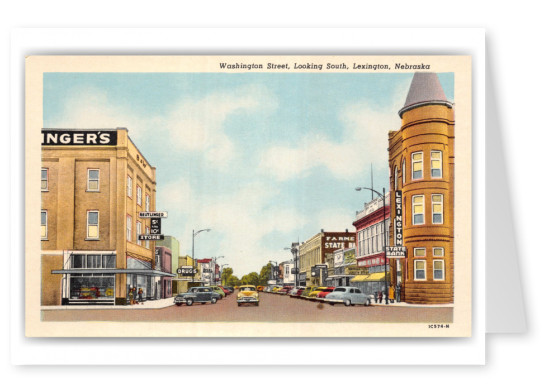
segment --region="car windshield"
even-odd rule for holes
[[[326,288],[328,289],[324,289],[323,292],[331,292],[334,290],[331,288]]]
[[[253,287],[244,287],[240,288],[240,291],[255,291],[255,288]]]
[[[346,292],[346,288],[337,288],[332,292]]]

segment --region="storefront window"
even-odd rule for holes
[[[91,276],[84,276],[72,275],[70,278],[70,299],[77,299],[90,300],[104,298],[114,298],[114,293],[115,279],[113,275],[95,274]]]

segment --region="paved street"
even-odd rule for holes
[[[96,309],[84,310],[80,309],[46,310],[42,311],[44,321],[142,321],[195,322],[214,322],[225,321],[248,322],[409,322],[432,323],[453,323],[453,308],[447,307],[440,307],[372,306],[357,306],[345,307],[341,305],[332,306],[315,302],[301,300],[275,294],[260,293],[260,303],[258,307],[250,305],[237,307],[235,293],[214,304],[195,304],[189,307],[185,305],[178,307],[173,305],[165,308],[157,309],[138,309],[134,310],[110,309]]]

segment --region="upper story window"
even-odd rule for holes
[[[443,257],[444,255],[444,248],[440,247],[436,247],[434,248],[433,249],[433,257]]]
[[[100,187],[99,186],[100,182],[99,184],[100,178],[99,180],[100,170],[98,169],[88,169],[87,190],[88,191],[99,191]]]
[[[412,179],[422,179],[423,177],[423,153],[421,152],[414,152],[416,153],[412,153]]]
[[[47,168],[42,168],[41,171],[41,191],[48,191],[48,175],[49,173]]]
[[[413,220],[413,224],[416,225],[424,224],[424,196],[422,195],[412,196],[412,204]]]
[[[435,224],[442,224],[443,222],[443,195],[439,194],[433,194],[432,197],[432,223]]]
[[[406,159],[403,159],[402,164],[402,184],[404,185],[406,182]]]
[[[132,241],[132,217],[129,215],[127,215],[126,227],[126,231],[127,235],[126,234],[127,241]]]
[[[150,229],[147,225],[145,228],[145,232],[147,236],[148,235],[150,234]],[[150,242],[151,241],[147,240],[145,242],[145,246],[148,250],[150,247]]]
[[[431,151],[431,177],[434,178],[442,178],[442,152],[440,151]]]
[[[139,237],[141,234],[141,229],[142,225],[141,221],[136,221],[136,243],[139,245],[141,245],[141,239],[140,241]]]
[[[142,205],[142,188],[139,186],[137,186],[137,196],[136,194],[137,203],[138,205]]]
[[[41,239],[43,240],[47,239],[47,212],[46,210],[42,210],[41,213]]]
[[[395,166],[394,173],[394,190],[397,190],[398,188],[398,168],[399,167]]]
[[[146,194],[145,199],[145,211],[150,211],[150,198],[149,194]]]
[[[87,239],[99,239],[99,211],[87,211]]]
[[[433,280],[443,280],[445,279],[444,260],[440,260],[436,259],[434,260],[433,261]]]
[[[127,196],[131,198],[132,196],[132,179],[129,175],[127,178]]]

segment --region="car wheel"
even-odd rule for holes
[[[349,300],[345,300],[344,303],[345,306],[350,306],[351,305],[351,301]]]
[[[259,306],[259,302],[256,302],[255,306],[256,304],[257,308]]]
[[[203,305],[207,303],[205,302],[200,303]]]
[[[241,305],[241,303],[237,303],[238,307],[242,306]]]
[[[193,299],[187,299],[186,301],[186,305],[189,306],[191,306],[193,303]]]
[[[212,304],[216,304],[217,300],[217,298],[211,298],[211,302]]]
[[[183,303],[176,303],[177,306],[182,306]]]
[[[371,303],[370,299],[367,299],[365,303],[365,306],[367,306],[371,305]]]

